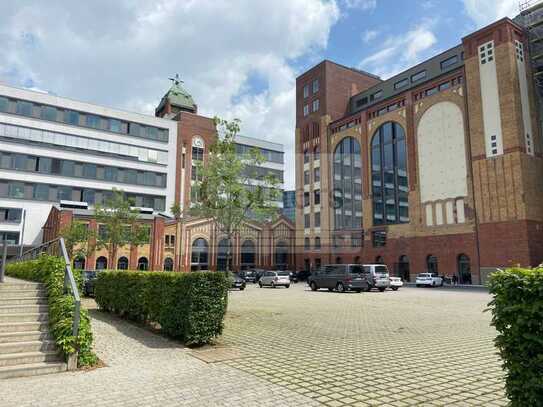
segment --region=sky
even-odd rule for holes
[[[295,78],[325,58],[371,72],[385,79],[435,54],[459,44],[463,36],[499,18],[517,15],[519,0],[160,0],[98,0],[88,1],[58,0],[4,0],[0,5],[0,82],[13,86],[39,89],[65,97],[131,111],[151,114],[170,85],[168,79],[178,72],[197,104],[200,114],[230,119],[240,118],[242,135],[283,143],[285,147],[285,188],[294,189]]]

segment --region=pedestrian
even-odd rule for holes
[[[455,275],[453,275],[452,279],[453,285],[457,285],[458,279],[459,278]]]

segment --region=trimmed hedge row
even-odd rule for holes
[[[74,300],[72,296],[64,293],[64,277],[65,263],[63,259],[58,257],[43,254],[37,259],[6,264],[6,275],[21,279],[44,283],[48,291],[49,321],[51,332],[57,345],[66,357],[78,351],[78,366],[91,366],[97,363],[97,357],[92,351],[93,339],[89,315],[87,310],[81,307],[79,332],[77,338],[72,335]],[[82,283],[81,276],[74,274],[80,293]]]
[[[496,327],[498,334],[495,343],[503,361],[502,365],[506,373],[506,393],[513,407],[536,406],[543,406],[543,268],[529,269],[514,268],[503,271],[498,271],[490,277],[489,288],[494,298],[489,304],[493,316],[492,325]]]
[[[154,322],[159,324],[162,331],[169,336],[180,339],[188,345],[200,345],[208,343],[222,333],[227,304],[229,282],[227,276],[223,273],[204,272],[174,273],[127,271],[108,271],[99,273],[95,285],[95,298],[100,308],[127,318],[145,323]]]

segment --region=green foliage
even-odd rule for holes
[[[65,261],[60,257],[44,255],[35,260],[11,263],[6,266],[6,275],[17,278],[44,283],[48,291],[49,321],[51,332],[57,345],[66,357],[78,350],[78,366],[93,366],[97,360],[96,356],[92,351],[93,338],[91,328],[90,318],[86,309],[81,308],[79,330],[77,338],[72,335],[72,327],[74,312],[74,300],[72,296],[63,292]],[[73,275],[79,287],[83,284],[81,278],[77,273]]]
[[[149,226],[138,222],[138,211],[132,209],[133,202],[125,198],[123,192],[114,189],[112,197],[108,200],[104,206],[99,205],[95,205],[96,221],[105,228],[103,234],[99,234],[96,245],[96,249],[105,248],[110,252],[110,263],[116,259],[118,248],[127,245],[138,246],[149,242],[150,236],[150,230]]]
[[[223,332],[223,321],[227,306],[227,295],[229,283],[224,273],[199,272],[187,273],[174,273],[110,271],[100,273],[95,283],[95,292],[96,300],[101,309],[144,323],[157,322],[165,334],[182,340],[188,345],[199,345],[208,343]]]
[[[70,259],[74,259],[77,257],[85,257],[91,249],[89,247],[89,241],[95,237],[94,232],[90,230],[85,223],[75,221],[70,223],[70,225],[63,228],[60,232],[60,236],[64,238],[67,253]]]
[[[503,361],[503,368],[507,372],[506,381],[506,392],[512,407],[537,406],[543,406],[543,268],[529,269],[514,268],[492,274],[489,284],[490,291],[494,297],[489,305],[493,316],[492,325],[496,327],[498,334],[495,342]]]

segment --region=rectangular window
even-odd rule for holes
[[[305,239],[304,237],[304,248],[305,250],[309,250],[310,248],[310,239],[306,237]]]
[[[8,112],[9,105],[9,101],[8,99],[4,97],[0,97],[0,111],[4,112]]]
[[[140,136],[141,132],[141,127],[139,124],[133,123],[129,123],[129,129],[128,127],[129,133],[130,135],[135,136]]]
[[[382,247],[386,246],[387,231],[373,231],[372,234],[372,239],[373,247]]]
[[[409,79],[407,78],[405,78],[400,81],[396,82],[394,85],[394,89],[400,89],[409,85]]]
[[[310,196],[309,192],[304,192],[304,207],[306,207],[310,206]]]
[[[458,62],[458,57],[459,56],[455,55],[442,61],[441,62],[441,70],[444,70],[454,65]]]
[[[105,167],[104,170],[104,180],[113,182],[117,182],[118,178],[118,174],[119,172],[117,168],[111,167]]]
[[[320,167],[316,167],[315,169],[314,167],[314,182],[320,182]]]
[[[421,71],[412,75],[411,77],[411,81],[414,82],[420,81],[421,80],[425,78],[426,78],[427,71],[426,70],[422,70],[424,71]]]
[[[83,177],[91,179],[96,179],[97,172],[97,168],[95,164],[92,164],[86,163],[84,164],[83,165]]]
[[[314,204],[316,205],[320,205],[320,190],[315,190],[314,193]]]
[[[320,105],[319,99],[315,99],[317,100],[314,100],[312,104],[313,106],[313,112],[317,112],[319,109],[319,103]]]
[[[8,245],[18,245],[19,243],[19,232],[0,232],[0,241],[4,242],[5,240]]]
[[[23,182],[11,182],[9,183],[9,187],[8,194],[9,192],[9,197],[14,198],[24,198],[25,187]]]
[[[95,203],[95,190],[85,189],[82,194],[82,200],[83,202],[87,202],[90,205],[94,205]]]
[[[305,214],[304,217],[304,227],[306,228],[310,228],[310,216],[309,214]]]
[[[450,82],[446,82],[439,85],[439,91],[442,91],[450,88],[451,84]]]
[[[53,121],[57,121],[58,112],[56,108],[51,106],[42,106],[41,109],[41,118],[45,120]]]
[[[70,110],[66,110],[65,112],[64,110],[64,122],[71,125],[79,125],[79,113],[75,111]]]
[[[303,90],[303,97],[306,98],[309,96],[309,85],[305,84],[307,85],[304,85]]]
[[[122,131],[121,121],[116,119],[109,119],[109,130],[113,132],[119,133],[123,132]]]
[[[100,127],[100,117],[94,115],[88,114],[86,116],[86,126],[97,129],[101,128]]]
[[[314,224],[315,228],[320,228],[321,224],[321,219],[320,212],[316,212],[314,215]]]
[[[22,154],[14,154],[12,160],[12,168],[18,170],[25,170],[26,168],[26,156]]]
[[[64,200],[71,201],[72,199],[72,189],[71,187],[63,186],[59,186],[58,189],[58,199],[59,201]]]
[[[360,107],[366,105],[368,102],[368,97],[364,97],[361,99],[357,100],[356,105],[358,107]]]
[[[21,101],[17,101],[16,108],[16,113],[20,115],[22,115],[30,117],[32,116],[33,104],[29,102]]]
[[[45,201],[49,199],[49,186],[46,184],[34,184],[33,199]]]
[[[60,170],[60,175],[65,176],[73,177],[75,173],[75,166],[74,162],[70,161],[61,161]]]
[[[430,96],[436,94],[438,92],[438,88],[436,87],[429,89],[425,91],[426,96]]]
[[[305,116],[309,115],[309,105],[305,104],[307,105],[304,105],[303,110],[303,115]]]
[[[309,163],[310,159],[310,154],[308,150],[304,150],[303,154],[304,162],[305,163]]]
[[[319,90],[319,79],[315,79],[312,84],[312,88],[313,94],[317,93]]]
[[[304,184],[306,185],[310,184],[310,173],[307,169],[305,172],[304,170]]]
[[[52,159],[50,158],[43,157],[39,157],[38,162],[38,172],[43,173],[51,173],[52,169]]]
[[[378,99],[382,97],[383,93],[383,92],[384,91],[380,90],[378,91],[372,95],[373,100],[374,99]]]
[[[362,247],[363,245],[363,234],[353,233],[351,236],[351,245],[353,248]]]
[[[107,239],[108,233],[107,226],[102,224],[101,224],[99,225],[98,226],[98,238],[99,240],[103,240]]]

